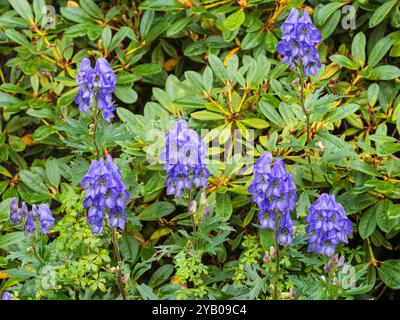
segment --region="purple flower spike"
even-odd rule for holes
[[[290,216],[290,212],[294,209],[297,200],[296,187],[293,181],[292,174],[287,172],[283,161],[280,157],[276,160],[274,165],[271,169],[272,155],[266,152],[258,159],[254,167],[254,177],[248,189],[253,196],[253,200],[258,206],[260,210],[258,218],[261,228],[269,228],[275,231],[277,220],[279,224],[277,232],[278,240],[281,245],[292,245],[293,235],[292,227],[293,223]]]
[[[168,195],[175,195],[180,198],[184,190],[191,190],[193,183],[196,188],[203,187],[207,187],[207,179],[209,176],[209,172],[206,167],[205,161],[207,154],[207,147],[199,135],[195,131],[188,128],[188,123],[184,120],[179,120],[172,129],[170,129],[166,136],[166,147],[160,156],[160,159],[165,162],[164,168],[167,172],[167,177],[165,181],[165,185]]]
[[[91,106],[96,102],[98,108],[102,113],[103,118],[109,123],[114,116],[115,107],[112,103],[112,95],[115,90],[117,79],[112,69],[107,60],[102,58],[98,59],[94,69],[91,67],[91,63],[88,58],[84,58],[80,64],[76,76],[76,83],[80,88],[74,102],[79,105],[79,112],[88,112]]]
[[[324,193],[311,205],[307,220],[308,225],[306,229],[307,232],[310,236],[308,250],[311,251],[328,256],[331,256],[339,243],[348,243],[348,236],[352,234],[352,223],[347,217],[345,212],[341,204],[337,203],[334,195],[329,195]]]
[[[86,175],[84,177],[81,183],[82,187],[86,190],[86,195],[83,203],[84,207],[89,209],[87,220],[92,228],[92,233],[96,233],[101,234],[103,230],[103,221],[107,212],[111,228],[120,228],[122,231],[125,227],[126,216],[125,214],[126,202],[129,198],[129,194],[123,182],[119,168],[115,164],[111,156],[108,154],[105,161],[103,158],[99,160],[93,160]]]
[[[321,42],[322,38],[321,34],[317,28],[316,28],[311,20],[307,10],[304,10],[303,16],[299,19],[300,14],[297,9],[292,9],[285,22],[281,25],[282,37],[281,41],[278,43],[277,50],[283,57],[282,62],[284,63],[289,62],[290,68],[293,69],[297,64],[301,62],[304,68],[304,76],[311,75],[315,76],[321,66],[316,46]]]

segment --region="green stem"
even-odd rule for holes
[[[124,300],[127,300],[127,296],[122,279],[122,262],[120,254],[120,251],[117,238],[116,237],[116,229],[112,229],[112,241],[114,249],[115,256],[117,261],[118,272],[117,283],[119,290]]]
[[[302,65],[301,64],[299,68],[300,74],[299,73],[300,81],[300,105],[306,118],[306,122],[307,138],[306,143],[308,148],[311,138],[311,130],[309,113],[307,111],[305,106],[304,85],[304,69]],[[313,186],[315,182],[314,179],[314,174],[313,170],[311,166],[311,160],[310,156],[307,151],[307,160],[310,167],[311,176],[312,180],[312,184]]]
[[[273,294],[274,300],[279,300],[278,283],[278,276],[280,269],[280,256],[279,243],[277,233],[278,225],[278,221],[276,221],[275,224],[276,224],[274,232],[275,244],[276,257],[275,262],[276,262],[274,278],[273,289]]]
[[[97,128],[99,120],[99,112],[97,108],[96,109],[92,109],[93,121],[93,131],[91,135],[93,144],[94,145],[96,158],[98,160],[100,157],[100,149],[97,143],[96,136],[97,132]]]
[[[37,230],[36,233],[32,238],[32,243],[31,243],[34,256],[39,260],[40,264],[44,264],[44,261],[36,250]]]
[[[196,212],[190,213],[191,217],[193,232],[193,245],[195,251],[197,248],[197,228],[195,218],[195,216],[194,216]],[[192,199],[192,191],[190,191],[189,194],[189,206],[191,205]],[[197,208],[196,209],[197,211]]]

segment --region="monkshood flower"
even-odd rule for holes
[[[1,300],[12,300],[12,297],[10,293],[6,291],[6,292],[3,293]]]
[[[352,223],[347,217],[342,205],[336,202],[335,196],[324,193],[311,205],[307,220],[308,225],[306,231],[310,236],[308,250],[311,251],[328,256],[331,256],[340,242],[348,244],[348,236],[352,234]]]
[[[282,37],[281,41],[278,43],[277,50],[283,57],[282,63],[290,62],[289,63],[291,69],[301,62],[304,68],[304,76],[310,75],[310,74],[315,76],[321,65],[316,47],[321,42],[322,38],[320,31],[313,25],[307,10],[304,10],[303,16],[300,19],[300,12],[296,9],[292,9],[285,22],[281,25]]]
[[[275,230],[277,219],[280,223],[277,231],[278,242],[282,245],[286,244],[291,246],[293,237],[293,230],[292,232],[293,223],[289,214],[293,210],[297,200],[296,187],[293,181],[292,174],[286,171],[283,160],[279,158],[276,160],[274,165],[271,169],[272,155],[266,152],[258,159],[254,167],[254,177],[248,189],[253,196],[253,200],[258,206],[260,210],[258,218],[261,228],[267,228]]]
[[[49,232],[50,227],[54,225],[55,220],[48,205],[46,204],[41,204],[38,209],[37,211],[39,215],[40,229],[44,234],[48,234]]]
[[[188,123],[184,120],[179,120],[175,125],[166,135],[166,145],[165,150],[161,153],[160,158],[165,163],[164,168],[167,172],[167,177],[165,181],[168,196],[174,194],[178,197],[182,197],[182,192],[191,190],[193,183],[196,188],[207,186],[207,179],[209,175],[205,162],[208,148],[196,131],[188,128]]]
[[[129,194],[122,180],[120,171],[109,154],[107,154],[106,161],[102,158],[99,160],[93,160],[86,175],[84,177],[81,184],[86,191],[86,195],[83,203],[84,207],[89,209],[88,212],[87,220],[91,228],[92,233],[96,233],[101,234],[103,230],[103,221],[107,213],[110,227],[113,228],[118,228],[122,230],[125,228],[126,216],[125,212],[126,202],[129,198]]]
[[[112,103],[112,95],[115,90],[117,79],[109,63],[103,58],[98,59],[94,69],[91,66],[90,58],[84,58],[80,64],[76,76],[76,82],[79,87],[78,93],[75,99],[75,103],[79,105],[79,111],[87,113],[92,105],[97,105],[98,109],[102,111],[102,115],[105,120],[109,122],[114,115],[115,106]]]
[[[10,222],[13,224],[24,224],[24,232],[26,236],[32,236],[36,229],[36,222],[38,222],[41,230],[44,235],[48,234],[50,227],[54,225],[55,220],[47,204],[41,204],[37,209],[36,205],[32,205],[31,211],[29,211],[25,202],[22,203],[21,208],[18,207],[18,202],[17,198],[13,198],[10,203]]]

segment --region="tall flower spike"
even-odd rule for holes
[[[125,228],[126,216],[125,212],[126,202],[129,198],[129,194],[122,180],[121,174],[119,169],[114,162],[111,156],[108,154],[105,161],[102,157],[100,160],[93,160],[86,175],[84,177],[81,184],[86,191],[86,195],[83,203],[84,207],[89,209],[87,219],[92,229],[92,233],[96,233],[101,234],[103,230],[103,221],[107,213],[109,222],[111,228],[119,228],[122,230]]]
[[[304,10],[303,16],[299,19],[300,14],[297,9],[292,9],[285,22],[281,25],[282,37],[281,41],[278,43],[277,50],[283,57],[283,63],[289,62],[290,68],[293,69],[297,64],[302,63],[304,70],[304,76],[311,75],[316,75],[318,70],[321,66],[316,46],[321,42],[322,38],[321,34],[317,28],[314,25],[311,20],[307,10]]]
[[[206,187],[209,174],[205,163],[207,152],[207,147],[199,135],[195,131],[188,128],[188,123],[184,120],[179,120],[169,131],[166,135],[166,141],[165,150],[160,154],[160,159],[165,162],[164,169],[167,173],[167,177],[165,181],[168,196],[173,194],[178,197],[182,197],[183,191],[191,189],[193,184],[197,187]]]
[[[352,223],[347,217],[345,212],[341,204],[337,203],[334,195],[329,195],[324,193],[311,205],[307,220],[308,225],[306,231],[310,236],[308,250],[311,251],[328,256],[331,256],[339,243],[348,243],[348,236],[352,234]]]
[[[109,122],[114,116],[115,107],[112,103],[112,95],[115,90],[117,79],[112,69],[107,60],[102,58],[98,59],[94,69],[91,67],[91,63],[88,58],[84,58],[80,64],[76,76],[76,82],[79,87],[78,93],[75,99],[75,103],[79,105],[79,112],[89,112],[90,107],[96,103],[99,110],[102,111],[102,115],[105,120]]]
[[[287,173],[282,159],[278,158],[271,170],[272,155],[266,152],[259,158],[254,167],[254,177],[248,189],[253,196],[253,202],[257,203],[260,210],[258,217],[261,228],[269,228],[275,231],[277,220],[279,224],[278,231],[278,240],[281,245],[292,245],[293,232],[292,231],[293,223],[290,217],[290,212],[293,210],[297,200],[296,187],[293,182],[291,173]]]

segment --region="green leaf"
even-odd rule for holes
[[[334,13],[323,26],[321,29],[321,33],[322,37],[323,40],[328,39],[336,29],[337,26],[341,18],[341,14],[339,10],[335,12]]]
[[[29,49],[31,46],[30,42],[22,35],[23,34],[12,29],[6,29],[5,32],[6,36],[13,41],[23,46],[24,47]]]
[[[230,31],[234,31],[239,28],[244,21],[245,19],[245,14],[243,10],[244,9],[241,9],[237,11],[228,16],[225,20],[223,24],[226,29]]]
[[[369,68],[372,68],[379,63],[389,50],[392,44],[392,41],[390,37],[386,37],[381,39],[375,44],[375,45],[371,51],[368,58],[368,64]]]
[[[24,240],[25,237],[23,232],[11,232],[13,233],[8,233],[0,237],[0,249],[7,250],[9,246],[19,243]]]
[[[80,5],[83,10],[87,13],[94,18],[101,19],[105,18],[101,10],[93,0],[80,0]]]
[[[0,222],[3,222],[9,219],[10,209],[10,204],[12,199],[11,197],[6,199],[0,203]]]
[[[164,264],[155,271],[152,275],[149,281],[148,285],[153,288],[157,287],[166,281],[172,274],[174,270],[174,266],[170,264]]]
[[[126,37],[130,36],[134,38],[135,37],[133,31],[127,27],[124,26],[116,33],[112,39],[111,43],[109,47],[109,51],[113,51]]]
[[[377,224],[376,219],[376,213],[375,208],[373,208],[364,213],[360,220],[359,225],[359,233],[362,239],[366,239],[368,237],[373,233],[375,229]]]
[[[139,31],[140,29],[140,35],[144,38],[145,38],[151,27],[153,23],[155,14],[153,10],[146,10],[141,17],[140,22],[140,26]]]
[[[347,117],[355,113],[359,108],[359,106],[355,104],[347,104],[349,105],[339,106],[335,108],[329,115],[327,119],[328,121],[332,123]]]
[[[193,19],[189,16],[184,18],[183,18],[176,21],[167,29],[166,33],[167,37],[171,37],[174,36],[184,29],[192,20]]]
[[[380,264],[378,271],[379,278],[384,282],[386,286],[392,289],[396,290],[400,289],[400,260],[387,260]]]
[[[125,232],[122,237],[120,241],[119,245],[123,259],[127,260],[132,262],[135,261],[138,253],[139,246],[137,241],[134,237],[134,236],[130,234]]]
[[[248,119],[240,120],[241,122],[246,124],[248,126],[257,129],[263,129],[268,127],[269,125],[270,124],[266,121],[262,119],[256,118],[252,118]]]
[[[102,33],[101,38],[103,43],[103,47],[107,49],[108,49],[111,43],[112,35],[111,29],[108,27],[104,27]]]
[[[386,16],[388,15],[392,8],[397,2],[397,0],[390,0],[392,1],[387,1],[376,10],[374,12],[369,21],[369,28],[372,28],[376,26],[385,19]]]
[[[46,175],[48,180],[53,187],[58,188],[59,185],[61,180],[61,175],[60,168],[58,162],[55,158],[51,157],[47,159],[45,166]]]
[[[244,50],[249,50],[254,48],[261,44],[263,40],[264,36],[264,32],[261,30],[257,32],[247,33],[246,35],[243,39],[241,43],[241,49]]]
[[[44,125],[39,127],[35,130],[35,131],[32,136],[33,140],[38,141],[40,141],[46,138],[50,135],[58,131],[58,130],[56,127],[48,125]]]
[[[378,99],[380,88],[379,90],[379,85],[376,83],[372,83],[368,88],[368,102],[371,107],[373,107],[376,103]]]
[[[377,76],[377,79],[375,80],[392,80],[400,77],[400,70],[398,67],[391,65],[383,65],[375,68],[371,71]]]
[[[276,48],[278,43],[278,39],[271,31],[267,33],[265,40],[266,49],[270,52],[272,53],[276,52]]]
[[[276,125],[276,126],[281,127],[284,125],[283,120],[279,113],[276,111],[274,107],[267,102],[263,100],[260,100],[258,104],[258,106],[261,112],[265,117]]]
[[[381,230],[387,233],[391,231],[391,230],[394,226],[394,225],[395,220],[389,219],[388,213],[389,215],[390,207],[392,206],[392,202],[390,200],[386,199],[385,199],[378,204],[376,211],[376,220],[378,225]]]
[[[27,0],[9,0],[10,5],[11,5],[16,12],[23,18],[29,22],[33,22],[33,13],[30,5]]]
[[[171,203],[167,202],[156,202],[145,208],[137,217],[139,220],[148,221],[153,221],[157,220],[162,217],[170,214],[171,213],[175,210],[175,206]]]
[[[23,183],[32,190],[40,194],[48,194],[48,190],[47,188],[41,180],[39,176],[27,170],[21,170],[20,173],[20,178]]]
[[[118,99],[125,103],[130,104],[131,104],[137,101],[137,96],[138,98],[136,91],[134,90],[129,86],[117,86],[115,90],[115,94]]]
[[[216,55],[210,54],[208,57],[208,61],[212,70],[216,76],[221,82],[225,82],[228,78],[227,72],[225,68],[223,63]]]
[[[332,14],[345,4],[346,3],[340,2],[333,2],[324,6],[318,10],[318,14],[314,17],[316,25],[321,26],[325,24],[325,23]]]
[[[150,64],[144,64],[133,67],[131,71],[136,74],[143,75],[150,75],[160,73],[162,70],[161,66],[158,64],[152,63],[148,63]]]
[[[209,111],[203,110],[204,111],[199,111],[191,113],[191,117],[198,120],[223,120],[224,118],[224,116],[220,114]]]
[[[216,208],[215,206],[216,214],[218,215],[225,218],[225,219],[229,219],[232,214],[233,210],[233,208],[231,200],[229,193],[225,192],[227,193],[217,193],[216,198]]]
[[[356,70],[358,69],[358,65],[354,62],[348,58],[344,56],[340,55],[333,55],[329,57],[331,61],[332,61],[341,66],[351,70]]]
[[[360,67],[363,67],[365,63],[366,59],[365,48],[366,50],[366,38],[364,33],[362,32],[358,32],[360,33],[357,33],[352,42],[351,52],[352,54],[353,60],[357,62]]]

